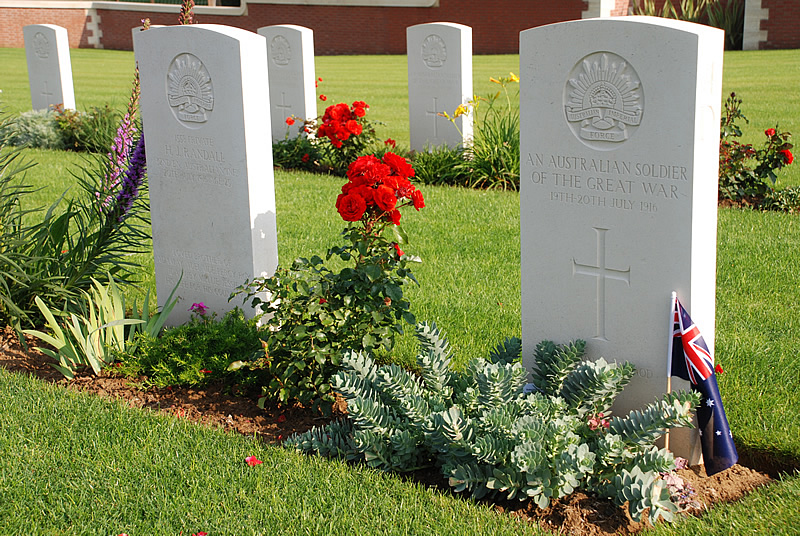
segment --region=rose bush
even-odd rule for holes
[[[360,351],[389,351],[394,345],[395,335],[403,332],[403,323],[414,325],[416,321],[402,287],[416,281],[408,264],[420,260],[404,252],[399,246],[407,242],[407,237],[400,227],[401,209],[413,206],[417,211],[425,206],[424,197],[411,181],[416,172],[405,159],[393,153],[387,153],[381,158],[371,155],[356,158],[347,169],[347,179],[334,206],[347,225],[342,234],[347,239],[345,245],[330,248],[324,261],[320,256],[296,259],[290,268],[279,268],[274,276],[246,282],[236,293],[245,295],[243,300],[260,309],[262,321],[266,325],[264,351],[247,362],[240,362],[235,366],[261,370],[264,375],[263,400],[276,398],[283,403],[295,401],[305,404],[311,403],[325,412],[329,411],[333,400],[329,381],[340,365],[342,353],[349,349]],[[348,265],[336,273],[325,266],[325,261],[337,257]]]

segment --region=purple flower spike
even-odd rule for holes
[[[118,214],[118,220],[122,221],[132,207],[134,201],[138,196],[139,192],[139,188],[142,184],[146,170],[145,140],[143,133],[135,147],[130,158],[127,170],[122,181],[122,186],[116,198],[115,214]]]

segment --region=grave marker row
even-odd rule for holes
[[[525,365],[532,366],[533,346],[543,338],[563,343],[574,337],[587,338],[587,357],[633,362],[640,371],[614,407],[617,414],[644,407],[666,388],[670,295],[674,289],[689,308],[713,353],[716,246],[716,169],[721,87],[722,32],[703,26],[662,19],[632,17],[559,23],[522,32],[520,40],[522,323]],[[242,30],[210,25],[160,27],[136,34],[135,45],[142,81],[142,115],[146,129],[157,287],[164,297],[184,272],[180,293],[188,303],[204,300],[214,311],[226,310],[228,292],[249,277],[272,273],[277,263],[274,193],[269,139],[273,129],[262,89],[268,85],[264,63],[288,66],[296,48],[281,29],[270,38],[260,37]],[[460,139],[446,138],[431,110],[453,110],[466,96],[464,53],[468,48],[469,28],[446,24],[409,27],[409,91],[413,124],[428,122],[433,132],[412,131],[412,144],[461,143]],[[688,432],[672,440],[676,454],[698,461],[697,437]],[[456,88],[460,100],[446,101],[439,88]],[[173,323],[185,320],[189,313],[178,311]]]

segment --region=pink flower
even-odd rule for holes
[[[205,315],[208,309],[209,308],[205,306],[203,302],[198,302],[200,303],[193,303],[191,307],[189,309],[190,312],[203,316]]]
[[[260,460],[259,460],[254,456],[249,456],[245,458],[245,460],[248,466],[252,467],[264,463]]]

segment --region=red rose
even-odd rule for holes
[[[376,203],[375,198],[375,194],[376,190],[367,186],[362,185],[356,187],[352,189],[353,193],[362,197],[368,207]]]
[[[413,177],[415,174],[413,167],[407,162],[405,158],[390,152],[387,152],[382,159],[388,165],[399,175],[404,178]]]
[[[327,100],[327,96],[323,94],[320,94],[319,98],[321,101],[325,101]]]
[[[422,193],[418,190],[416,190],[412,193],[411,198],[414,206],[416,210],[418,210],[425,207],[425,205]]]
[[[382,210],[387,212],[394,210],[397,203],[397,199],[393,189],[384,185],[380,185],[374,192],[374,196],[375,204]]]
[[[357,121],[353,120],[348,120],[346,124],[347,130],[354,135],[360,135],[362,132],[362,127]]]
[[[353,111],[354,115],[360,118],[365,116],[366,111],[365,110],[364,108],[354,108]]]
[[[769,137],[771,137],[775,135],[776,134],[776,130],[774,128],[770,128],[766,130],[765,131],[765,135]]]
[[[402,251],[397,243],[393,243],[393,245],[395,249],[398,256],[398,257],[402,257],[404,254],[404,252]]]
[[[792,163],[793,161],[793,155],[790,150],[786,149],[779,151],[783,156],[784,160],[787,165]]]
[[[346,221],[354,222],[359,220],[363,215],[366,210],[366,202],[362,197],[356,194],[348,194],[339,199],[337,208],[342,218]]]
[[[310,157],[308,153],[304,153],[301,159],[304,162],[308,162]]]
[[[290,116],[288,117],[287,117],[285,121],[288,126],[292,126],[295,122],[294,118]]]
[[[392,148],[396,148],[396,141],[390,138],[387,138],[384,143],[385,143],[386,146],[391,146]]]
[[[389,217],[394,225],[400,225],[401,214],[399,210],[395,209],[396,210],[393,210],[389,213]]]

